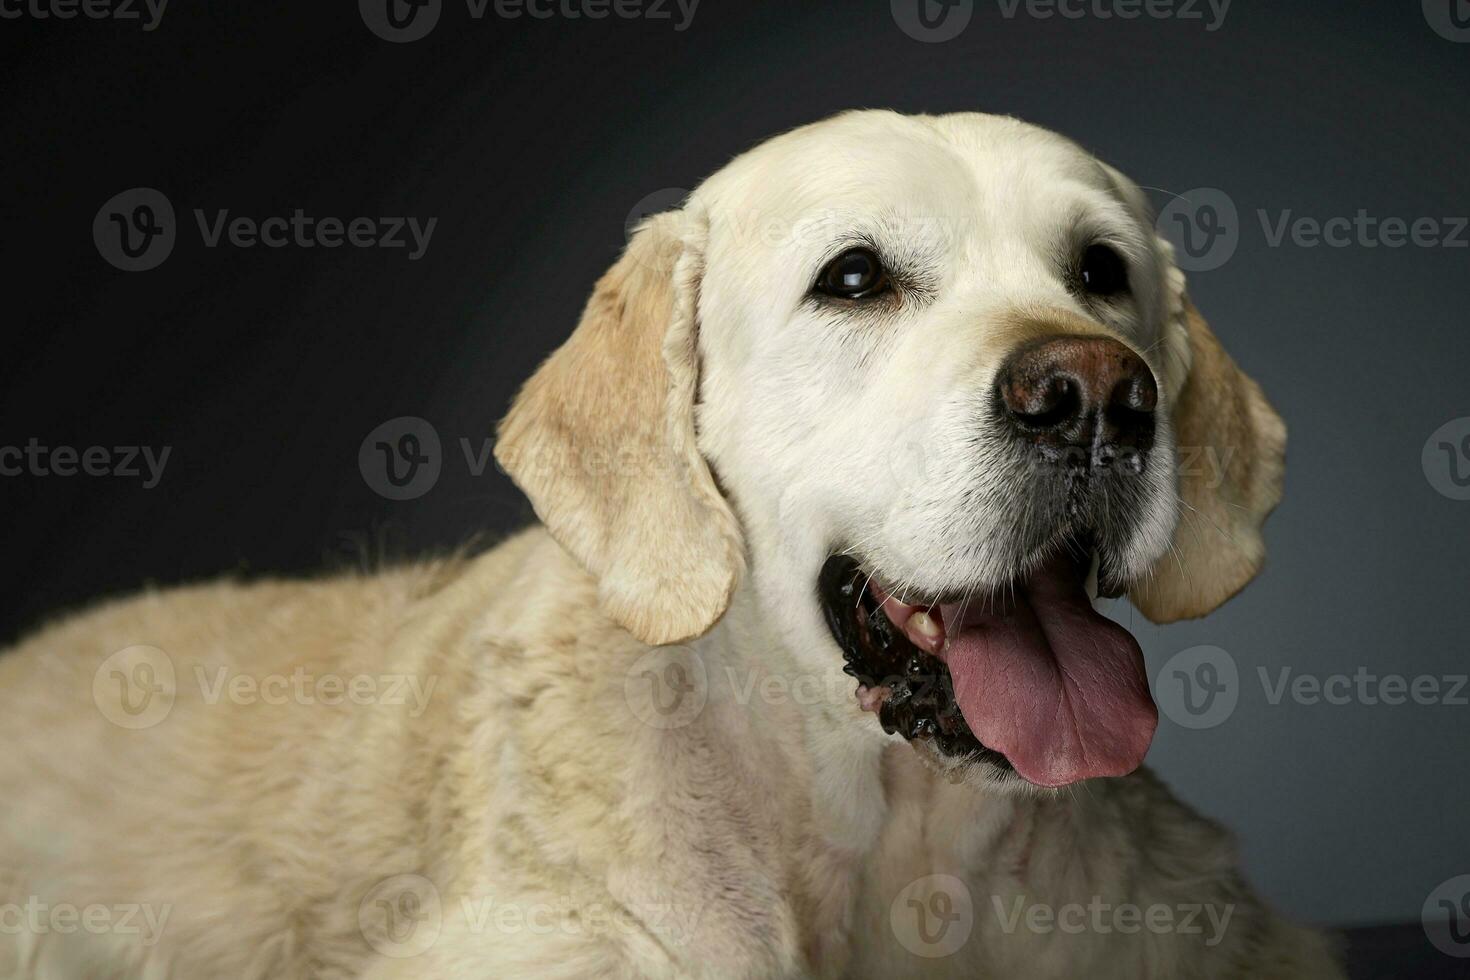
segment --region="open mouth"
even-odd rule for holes
[[[915,741],[930,741],[946,757],[990,763],[1041,787],[1059,787],[1090,778],[1127,775],[1140,767],[1158,723],[1139,644],[1127,630],[1095,611],[1089,596],[1090,541],[1073,539],[1005,589],[974,596],[898,597],[853,557],[839,554],[826,561],[819,578],[819,592],[829,626],[846,659],[845,671],[858,681],[857,696],[862,707],[877,714],[885,731]]]

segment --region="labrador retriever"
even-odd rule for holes
[[[679,209],[648,220],[594,291],[580,325],[525,386],[498,430],[497,460],[530,498],[542,523],[479,555],[319,581],[221,582],[111,602],[43,629],[0,659],[0,975],[25,977],[600,978],[852,977],[1339,978],[1329,941],[1274,915],[1242,880],[1230,836],[1174,798],[1142,765],[1158,719],[1137,641],[1094,604],[1123,594],[1156,623],[1207,614],[1243,587],[1263,564],[1262,524],[1280,497],[1286,431],[1257,386],[1239,371],[1195,309],[1137,186],[1069,141],[1007,117],[850,112],[770,140],[709,177]],[[1220,475],[1178,462],[1203,450],[1225,464]]]

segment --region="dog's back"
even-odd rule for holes
[[[434,713],[444,711],[461,672],[449,658],[433,665],[395,661],[403,652],[427,649],[398,638],[420,627],[426,598],[453,587],[463,565],[453,562],[305,582],[216,583],[116,600],[43,629],[0,658],[0,688],[9,694],[0,724],[0,902],[17,909],[22,927],[0,934],[0,976],[112,976],[123,959],[159,971],[179,968],[166,951],[187,948],[189,961],[217,976],[251,975],[335,948],[330,937],[339,933],[362,947],[357,923],[339,895],[359,876],[381,877],[383,867],[418,867],[427,821],[408,810],[426,800],[434,767],[422,763],[436,751]],[[353,972],[347,964],[315,961],[308,969],[319,976]]]

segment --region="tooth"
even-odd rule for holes
[[[912,633],[916,633],[930,640],[942,639],[943,631],[934,618],[925,611],[919,611],[910,616],[905,628]]]
[[[1086,591],[1091,601],[1096,602],[1099,595],[1100,552],[1092,555],[1090,568],[1086,580]]]

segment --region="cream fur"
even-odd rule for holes
[[[573,340],[529,384],[502,429],[498,453],[548,528],[529,529],[476,558],[314,582],[230,582],[151,594],[104,605],[39,631],[0,659],[0,978],[1341,977],[1323,937],[1275,917],[1236,872],[1229,835],[1177,802],[1150,773],[1097,781],[1065,794],[1000,790],[985,779],[940,777],[912,748],[883,734],[855,700],[821,622],[810,578],[837,533],[861,540],[869,555],[919,585],[1003,573],[998,549],[968,558],[941,557],[940,533],[986,533],[992,513],[956,514],[954,500],[1002,500],[998,475],[958,464],[965,395],[1026,332],[1067,323],[1119,337],[1144,353],[1164,383],[1164,451],[1202,439],[1247,453],[1220,488],[1179,478],[1177,493],[1195,508],[1231,520],[1219,538],[1181,556],[1188,570],[1177,582],[1161,570],[1169,538],[1177,536],[1176,484],[1150,482],[1130,562],[1140,581],[1156,583],[1139,601],[1159,619],[1204,613],[1244,584],[1260,564],[1259,526],[1279,495],[1281,423],[1192,312],[1165,250],[1145,230],[1135,191],[1064,140],[1013,120],[848,114],[771,141],[712,177],[681,211],[643,230],[598,290]],[[813,263],[851,223],[885,224],[942,267],[937,299],[897,322],[851,323],[812,311],[800,301]],[[1071,220],[1115,222],[1139,262],[1138,303],[1108,319],[1082,308],[1047,272],[1038,243]],[[1035,904],[1070,917],[1079,907],[1202,908],[1192,924],[1201,931],[1040,928],[1012,917]],[[222,695],[219,679],[295,673],[377,683],[371,703]],[[142,906],[160,926],[152,933],[7,925],[6,909]],[[167,716],[121,727],[113,665],[126,676],[165,684],[159,673],[129,674],[116,651],[145,644],[148,666],[174,675]],[[928,479],[872,480],[871,467],[904,433],[919,433]],[[957,915],[966,941],[945,949],[915,931],[918,907]],[[393,678],[423,695],[397,705],[383,691]]]

